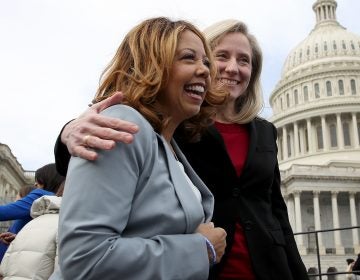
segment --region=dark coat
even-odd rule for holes
[[[261,119],[256,119],[249,124],[249,150],[242,174],[239,178],[227,153],[222,137],[214,126],[210,126],[200,142],[190,144],[183,142],[177,134],[177,142],[194,169],[212,192],[215,198],[215,205],[213,221],[215,225],[224,228],[227,233],[227,247],[226,252],[220,264],[216,266],[212,273],[213,280],[221,269],[233,242],[235,226],[236,221],[240,223],[244,230],[254,272],[258,280],[303,280],[308,279],[306,269],[299,254],[288,218],[287,208],[280,190],[280,176],[277,158],[276,129],[271,123]]]

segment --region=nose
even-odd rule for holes
[[[226,64],[225,71],[228,73],[238,73],[239,69],[238,66],[238,64],[235,58],[232,58],[228,60]]]
[[[204,76],[206,78],[210,75],[210,71],[208,66],[203,63],[205,62],[200,61],[197,68],[196,73],[196,74],[200,76]]]

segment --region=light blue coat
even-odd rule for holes
[[[115,105],[104,111],[104,115],[121,118],[138,124],[140,129],[132,144],[117,144],[115,149],[108,151],[99,151],[99,158],[93,162],[73,157],[70,162],[60,216],[59,238],[60,244],[59,253],[61,272],[57,271],[50,279],[107,279],[132,279],[136,280],[155,279],[182,279],[207,279],[209,267],[208,255],[205,240],[202,235],[194,233],[200,223],[210,221],[213,209],[213,196],[201,180],[195,173],[175,143],[173,143],[177,156],[184,166],[186,173],[202,194],[202,203],[197,199],[163,137],[156,133],[148,122],[133,108],[123,105]]]

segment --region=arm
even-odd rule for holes
[[[54,149],[57,168],[60,174],[65,175],[67,170],[67,166],[70,159],[70,155],[77,156],[89,160],[97,160],[97,152],[92,149],[88,149],[88,147],[106,150],[114,148],[116,142],[132,143],[133,139],[133,134],[138,131],[138,126],[130,122],[98,114],[102,111],[112,105],[121,103],[122,99],[122,93],[118,92],[112,96],[100,102],[93,105],[76,119],[66,124],[63,128],[58,138]],[[88,137],[86,144],[84,141],[84,136]]]
[[[145,200],[137,206],[147,205],[154,187],[148,185],[144,188],[147,175],[142,173],[144,166],[154,159],[154,142],[157,147],[153,134],[149,134],[149,128],[140,123],[140,132],[132,144],[117,143],[113,151],[99,151],[99,156],[97,162],[92,162],[77,158],[72,158],[66,184],[60,217],[60,228],[59,232],[60,242],[60,265],[62,273],[65,279],[100,279],[105,275],[108,280],[121,278],[132,279],[207,279],[209,265],[206,244],[202,235],[197,233],[189,234],[151,234],[151,232],[158,232],[157,225],[145,223],[143,217],[147,217],[146,209],[137,210],[136,201]],[[128,111],[118,117],[130,117]]]
[[[0,206],[0,221],[5,221],[19,219],[31,219],[30,215],[30,211],[33,201],[42,196],[42,192],[38,190],[34,190],[24,197],[14,202],[4,205]]]

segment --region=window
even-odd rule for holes
[[[303,89],[304,97],[304,102],[307,102],[309,100],[308,91],[308,87],[306,86],[305,85]]]
[[[289,134],[287,136],[287,145],[288,153],[288,157],[291,157],[291,138]]]
[[[351,87],[351,91],[352,95],[356,95],[356,84],[354,79],[353,78],[350,82]]]
[[[333,44],[333,49],[336,50],[337,48],[336,41],[334,39]]]
[[[327,96],[332,96],[332,90],[331,83],[332,82],[328,81],[327,80],[326,85]]]
[[[317,141],[318,149],[322,149],[324,148],[323,141],[322,130],[321,126],[317,126],[319,127],[316,127]]]
[[[317,83],[316,82],[314,86],[315,94],[315,98],[320,98],[320,93],[319,84]]]
[[[298,90],[295,90],[294,93],[294,97],[295,105],[299,104],[298,103]]]
[[[282,111],[283,109],[283,100],[281,96],[280,101],[280,107]]]
[[[353,41],[351,41],[351,46],[352,50],[355,50],[355,47]]]
[[[350,135],[349,123],[348,122],[344,122],[346,123],[343,123],[344,145],[347,146],[351,146]]]
[[[338,83],[339,91],[339,95],[344,95],[344,84],[342,80],[339,80]]]
[[[304,132],[305,136],[305,149],[307,153],[309,150],[308,134],[308,132],[306,128],[305,128]]]
[[[345,51],[346,49],[346,45],[344,41],[342,41],[342,47]]]
[[[324,42],[324,51],[327,51],[327,42]]]
[[[288,109],[290,106],[290,97],[288,92],[286,95],[286,103]]]
[[[316,44],[315,49],[315,53],[319,52],[318,51],[318,44]],[[360,43],[359,44],[360,46]]]
[[[337,141],[337,137],[336,128],[335,124],[331,124],[330,127],[330,137],[331,147],[336,147],[338,146]]]

